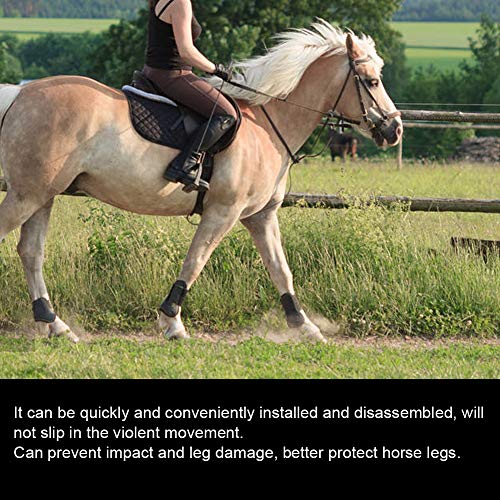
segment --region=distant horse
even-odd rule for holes
[[[290,161],[289,153],[298,151],[320,123],[322,115],[334,107],[338,113],[358,123],[358,129],[381,146],[398,144],[402,134],[402,123],[399,114],[380,81],[383,62],[377,54],[372,39],[343,32],[320,19],[312,28],[292,31],[281,35],[280,42],[266,54],[236,64],[248,85],[279,98],[274,99],[226,85],[227,93],[238,99],[243,115],[243,121],[235,141],[229,148],[216,156],[213,176],[204,202],[203,215],[178,278],[160,312],[160,324],[167,338],[185,338],[187,334],[181,318],[182,302],[217,246],[239,220],[248,229],[279,292],[289,327],[298,329],[308,337],[324,340],[318,327],[309,320],[295,296],[292,276],[282,247],[277,211],[284,198]],[[77,341],[70,329],[53,311],[42,273],[45,239],[54,198],[72,186],[78,190],[111,205],[140,214],[183,216],[192,213],[198,194],[183,192],[181,185],[164,181],[162,173],[179,151],[149,142],[140,136],[131,125],[128,102],[123,93],[87,78],[70,76],[61,76],[36,81],[23,86],[0,86],[0,158],[9,191],[0,206],[0,241],[15,228],[22,226],[18,250],[26,275],[36,321],[47,323],[49,335],[66,335]]]
[[[337,132],[334,126],[330,126],[329,134],[328,138],[331,156],[331,160],[334,161],[337,156],[341,158],[345,163],[348,153],[354,161],[357,154],[358,140],[351,134],[346,134]]]

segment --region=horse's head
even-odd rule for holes
[[[395,105],[387,93],[382,83],[382,74],[383,60],[376,54],[373,42],[368,38],[359,39],[349,33],[346,38],[347,57],[345,64],[345,78],[342,82],[342,86],[337,95],[337,101],[334,105],[334,111],[344,116],[355,123],[355,128],[364,135],[373,139],[378,146],[394,146],[398,144],[403,134],[403,124]]]

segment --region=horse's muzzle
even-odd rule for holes
[[[372,135],[375,142],[379,147],[383,147],[388,146],[390,147],[395,146],[399,143],[402,137],[403,133],[403,127],[401,119],[397,117],[375,127],[372,131]]]

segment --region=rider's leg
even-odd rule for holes
[[[191,185],[197,178],[197,172],[199,164],[200,153],[205,152],[211,148],[233,127],[237,119],[237,113],[233,106],[224,96],[221,92],[213,87],[207,82],[199,78],[190,71],[182,70],[163,70],[145,67],[144,72],[165,95],[177,102],[191,109],[208,120],[191,136],[184,150],[178,155],[167,169],[164,176],[169,181]],[[200,183],[201,189],[208,189],[208,184]]]
[[[200,126],[195,133],[193,133],[186,147],[172,162],[164,173],[164,178],[169,181],[174,182],[181,182],[187,185],[193,184],[197,178],[197,171],[201,162],[201,154],[206,152],[216,145],[219,140],[232,128],[235,123],[235,119],[230,115],[214,115],[211,120]],[[199,190],[208,190],[209,184],[201,179],[199,179]]]

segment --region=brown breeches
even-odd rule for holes
[[[188,70],[171,70],[159,69],[145,66],[143,72],[156,86],[164,95],[181,104],[189,108],[206,118],[210,118],[212,111],[217,115],[230,115],[237,119],[237,114],[231,103],[216,89],[207,82],[199,78]]]

